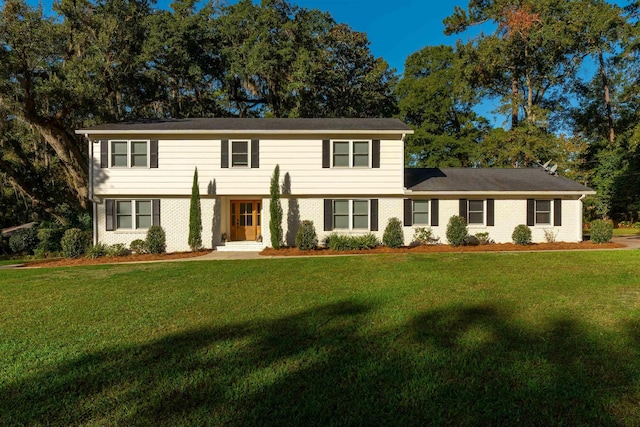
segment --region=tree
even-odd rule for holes
[[[199,250],[202,246],[202,238],[201,236],[202,230],[201,207],[199,189],[197,168],[196,166],[194,173],[191,197],[190,202],[189,229],[188,243],[192,251]]]
[[[271,244],[274,249],[278,249],[282,246],[283,236],[282,222],[283,216],[282,207],[280,201],[280,187],[279,180],[280,172],[279,165],[276,165],[271,179],[270,188],[270,219],[269,223],[271,238]]]
[[[486,119],[478,116],[473,110],[479,102],[479,96],[462,77],[459,59],[451,46],[429,46],[409,56],[406,61],[404,75],[397,86],[396,91],[399,101],[400,117],[414,128],[415,134],[408,136],[406,144],[407,164],[411,166],[424,167],[441,167],[472,166],[477,162],[478,145],[489,128]]]

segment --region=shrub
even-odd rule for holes
[[[148,229],[146,238],[145,245],[147,252],[153,254],[158,254],[166,252],[166,236],[165,232],[161,226],[154,225]]]
[[[599,244],[609,242],[613,236],[613,227],[611,223],[603,220],[595,220],[591,222],[590,240],[595,243]]]
[[[393,248],[398,248],[404,244],[404,236],[402,228],[402,224],[398,218],[390,218],[383,234],[383,244],[388,247]]]
[[[202,229],[201,208],[198,179],[197,167],[194,172],[190,204],[189,229],[188,244],[192,251],[199,250],[202,246]]]
[[[301,250],[312,250],[317,248],[318,244],[318,240],[314,225],[312,221],[308,220],[303,220],[300,225],[297,233],[295,239],[295,243],[297,247]]]
[[[89,245],[89,237],[87,233],[77,228],[73,228],[66,230],[61,240],[61,244],[63,255],[68,258],[77,258],[84,255]]]
[[[52,253],[61,252],[61,240],[64,234],[64,230],[59,228],[40,228],[37,234],[39,242],[35,252],[37,256],[42,257]]]
[[[131,242],[130,247],[130,251],[133,253],[138,255],[147,253],[146,243],[144,240],[140,239],[136,239]]]
[[[532,239],[532,235],[531,230],[527,225],[521,224],[515,227],[512,235],[512,239],[513,243],[520,245],[526,245],[531,244]]]
[[[131,252],[126,247],[123,243],[117,243],[108,247],[107,250],[106,256],[110,257],[117,256],[122,256],[129,255]]]
[[[98,244],[92,245],[86,250],[86,256],[89,258],[93,259],[97,258],[102,257],[108,254],[109,247],[105,244],[101,243],[96,243]]]
[[[640,222],[635,222],[632,227],[635,228],[640,228]]]
[[[9,245],[12,252],[17,253],[32,253],[36,247],[38,243],[37,234],[37,230],[34,228],[28,228],[15,231],[11,236],[9,240]]]
[[[478,246],[480,243],[478,238],[474,235],[467,235],[467,236],[464,241],[464,245],[467,246]]]
[[[475,237],[477,240],[479,245],[487,245],[495,243],[491,238],[490,240],[489,233],[487,232],[483,232],[481,233],[477,233],[476,232]]]
[[[280,187],[279,180],[280,172],[279,165],[276,165],[270,182],[270,218],[269,223],[271,238],[271,244],[274,249],[278,249],[281,247],[283,238],[282,222],[283,214],[280,198]]]
[[[555,230],[551,229],[544,229],[544,233],[545,239],[547,243],[555,243],[559,230],[557,233]]]
[[[350,236],[333,233],[326,238],[326,245],[329,249],[338,251],[353,250],[361,250],[372,249],[380,246],[380,243],[376,236],[371,233],[359,236]]]
[[[433,244],[439,240],[438,238],[434,238],[432,229],[429,227],[416,227],[414,230],[414,234],[412,242],[412,246]]]
[[[468,230],[466,220],[461,216],[456,215],[450,218],[447,226],[446,235],[447,240],[451,246],[459,246],[463,245],[468,234]]]

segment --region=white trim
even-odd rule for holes
[[[349,232],[353,231],[356,232],[371,231],[371,199],[360,198],[350,199],[339,198],[337,199],[332,199],[331,211],[332,219],[333,226],[331,231],[340,232]],[[348,228],[337,228],[335,225],[335,201],[344,201],[348,202],[348,218],[349,224]],[[367,203],[367,226],[364,228],[354,228],[353,224],[354,222],[354,211],[353,206],[355,201],[361,201]]]
[[[114,225],[114,230],[111,232],[121,233],[134,232],[138,232],[141,230],[148,230],[149,227],[137,227],[137,204],[140,202],[150,202],[151,214],[150,212],[151,227],[153,224],[154,211],[153,206],[153,199],[142,198],[138,199],[134,198],[132,199],[113,199],[115,204],[113,223]],[[131,202],[131,228],[118,228],[118,206],[119,202]],[[106,209],[106,203],[105,206]]]
[[[231,169],[250,169],[252,166],[252,140],[248,139],[228,139],[228,151],[229,155],[228,166]],[[247,165],[239,165],[233,166],[233,142],[247,142]]]
[[[540,196],[551,196],[555,195],[560,196],[568,196],[572,195],[577,196],[596,195],[595,191],[588,192],[580,191],[501,191],[497,190],[493,191],[420,191],[404,190],[404,195],[411,196],[428,196],[432,197],[445,196],[453,196],[461,198],[476,196],[492,196],[497,199],[507,198],[503,196],[527,196],[530,198]]]
[[[151,129],[141,130],[112,130],[78,129],[74,133],[88,135],[189,135],[327,135],[331,134],[342,135],[370,135],[374,134],[379,135],[404,135],[413,134],[414,130],[377,130],[373,129],[367,130],[335,130],[330,129],[324,130],[289,130],[285,129],[275,130],[262,130],[256,129],[234,130],[223,129],[205,130],[192,129],[174,130],[155,130]]]

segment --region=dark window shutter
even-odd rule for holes
[[[112,199],[106,199],[105,202],[106,225],[106,231],[113,231],[115,228],[115,201]]]
[[[100,140],[100,151],[101,149],[100,158],[100,168],[108,168],[109,164],[108,151],[108,140]]]
[[[324,199],[324,231],[330,231],[333,229],[332,200],[333,199]]]
[[[467,210],[468,206],[467,201],[467,199],[460,199],[459,202],[459,215],[465,219],[465,221],[468,221],[467,216],[468,218]]]
[[[554,226],[561,226],[562,224],[562,199],[554,199]]]
[[[154,140],[150,140],[150,168],[158,168],[158,140],[156,139]]]
[[[160,226],[160,199],[152,199],[152,211],[153,217],[152,221],[154,226]]]
[[[378,231],[378,199],[371,199],[370,202],[370,231]]]
[[[257,139],[252,139],[251,142],[251,168],[259,168],[259,140]]]
[[[323,140],[322,143],[322,167],[325,168],[330,168],[330,140]]]
[[[431,211],[431,226],[438,226],[439,224],[439,199],[431,199],[430,207]]]
[[[489,226],[494,226],[495,224],[495,203],[494,199],[487,199],[486,203],[487,205],[487,212],[486,225]]]
[[[379,139],[376,139],[372,140],[372,168],[380,168],[380,141]]]
[[[222,140],[221,141],[221,168],[228,168],[229,166],[229,141],[228,139],[224,139]]]
[[[412,199],[404,199],[404,226],[412,226],[413,212],[413,206]]]
[[[527,199],[527,212],[526,216],[527,226],[534,226],[535,224],[535,200],[533,199]]]

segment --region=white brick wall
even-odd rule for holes
[[[294,245],[297,224],[304,219],[313,221],[320,243],[332,232],[324,232],[324,211],[323,198],[290,198],[282,197],[281,201],[283,212],[283,232],[286,245]],[[181,198],[161,198],[161,224],[167,234],[167,252],[187,251],[189,208],[190,199],[186,197]],[[469,225],[469,234],[488,232],[491,239],[497,242],[511,242],[511,235],[517,224],[526,224],[526,199],[495,199],[495,226]],[[201,203],[203,226],[202,239],[204,248],[211,248],[219,244],[222,233],[230,233],[229,214],[229,201],[236,197],[221,197],[219,198],[202,198]],[[564,199],[562,207],[562,227],[544,226],[531,226],[533,242],[545,242],[545,229],[553,230],[557,241],[574,242],[581,240],[582,226],[582,203],[578,200]],[[98,205],[98,241],[107,244],[122,243],[128,246],[134,239],[145,239],[147,230],[105,231],[105,203]],[[395,217],[403,221],[403,198],[379,198],[379,231],[374,233],[380,240],[390,218]],[[459,202],[457,198],[439,200],[439,226],[431,227],[434,237],[439,237],[441,243],[446,243],[446,229],[449,218],[458,214]],[[262,233],[265,244],[271,246],[269,226],[269,198],[262,198]],[[415,229],[421,225],[403,228],[406,245],[412,242]],[[360,230],[350,234],[363,234]]]

